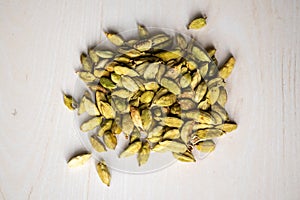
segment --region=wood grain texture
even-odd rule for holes
[[[300,22],[299,1],[265,0],[189,1],[180,0],[150,1],[93,0],[85,1],[50,0],[46,1],[36,0],[5,0],[0,2],[0,163],[0,199],[197,199],[270,199],[275,200],[284,199],[295,200],[300,198],[300,136],[299,131],[300,87]],[[222,61],[230,51],[237,59],[236,67],[228,81],[227,89],[230,98],[226,108],[239,125],[238,130],[220,139],[216,151],[204,160],[193,164],[177,163],[166,169],[152,174],[138,175],[123,174],[113,171],[111,188],[104,187],[97,176],[93,162],[79,169],[67,169],[66,161],[73,153],[83,147],[74,129],[73,114],[65,109],[62,103],[62,91],[73,93],[76,77],[73,70],[80,65],[79,54],[104,37],[102,30],[112,29],[122,31],[136,28],[136,22],[142,23],[148,26],[168,28],[193,35],[205,46],[213,44],[218,50],[217,57]],[[200,12],[208,15],[208,25],[204,30],[188,32],[185,27],[189,20]]]

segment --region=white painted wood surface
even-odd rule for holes
[[[146,1],[111,1],[24,0],[1,0],[0,5],[0,162],[0,199],[187,199],[285,199],[293,200],[300,199],[300,119],[299,115],[300,103],[300,66],[300,1],[268,0],[186,1],[182,0]],[[187,33],[185,26],[192,17],[200,11],[208,16],[208,26],[200,31],[190,32],[205,45],[214,44],[218,50],[217,56],[221,61],[230,51],[237,59],[236,67],[228,81],[229,100],[227,107],[230,114],[239,124],[238,130],[220,139],[216,151],[206,159],[194,164],[177,163],[168,168],[153,174],[139,175],[124,174],[113,171],[111,188],[105,187],[98,178],[92,162],[79,169],[71,170],[67,168],[66,161],[74,152],[83,147],[74,129],[73,114],[63,107],[61,91],[73,92],[76,79],[74,68],[78,67],[80,53],[103,37],[102,29],[113,29],[121,31],[135,28],[137,22],[150,26],[169,28]]]

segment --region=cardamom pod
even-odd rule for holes
[[[142,121],[140,113],[138,109],[134,107],[131,107],[130,110],[130,112],[133,123],[138,129],[143,130],[143,128]]]
[[[121,82],[124,87],[125,88],[130,91],[133,92],[137,91],[138,89],[139,91],[139,88],[135,81],[129,77],[127,76],[122,76],[121,81]]]
[[[164,140],[169,139],[167,140],[177,139],[181,136],[180,135],[179,129],[172,129],[167,131],[166,131],[163,136],[163,137]]]
[[[150,103],[152,100],[154,96],[154,92],[152,91],[147,91],[143,93],[140,98],[140,102],[143,103]]]
[[[194,146],[200,151],[206,153],[212,152],[215,148],[215,144],[213,140],[205,140],[207,141],[202,141],[200,142],[196,145]]]
[[[92,70],[92,63],[89,57],[87,57],[87,55],[83,53],[82,53],[80,57],[81,63],[84,70],[84,71],[91,72]]]
[[[166,117],[162,119],[162,124],[167,126],[172,127],[180,128],[182,126],[183,122],[184,121],[180,119],[175,117]]]
[[[138,160],[139,166],[140,166],[146,163],[147,162],[150,155],[150,144],[148,142],[144,142],[140,151],[137,158]]]
[[[183,75],[180,79],[180,85],[182,88],[186,88],[187,87],[191,84],[192,78],[190,74],[191,73],[187,73]]]
[[[142,110],[142,112],[141,117],[143,129],[145,130],[149,130],[149,129],[151,125],[153,120],[152,117],[151,111],[149,109],[146,109]]]
[[[174,141],[164,140],[166,141],[159,142],[159,145],[165,148],[170,151],[177,153],[182,153],[186,151],[187,149],[186,145],[185,144]]]
[[[219,96],[217,100],[217,101],[220,106],[225,107],[225,105],[227,101],[227,93],[224,87],[221,87],[219,88],[220,92]]]
[[[102,117],[96,117],[92,118],[82,123],[80,127],[81,131],[86,132],[90,131],[94,129],[98,126],[99,126],[102,120]]]
[[[82,80],[87,83],[93,82],[97,80],[97,79],[91,72],[83,71],[80,71],[76,72],[81,79]]]
[[[116,113],[115,112],[115,111],[109,103],[101,101],[99,101],[98,106],[100,113],[107,119],[111,119],[115,118]]]
[[[146,80],[155,79],[157,73],[159,68],[159,62],[155,62],[150,64],[149,64],[144,72],[143,76]]]
[[[230,57],[225,63],[219,70],[219,76],[224,79],[227,79],[228,77],[231,73],[235,64],[235,60],[234,57]]]
[[[183,162],[194,162],[196,161],[192,154],[188,154],[188,155],[184,153],[173,153],[175,152],[172,153],[174,157],[175,158],[180,161]]]
[[[102,182],[108,186],[110,186],[111,176],[107,166],[105,162],[105,160],[104,162],[103,160],[99,162],[96,167],[97,172]]]
[[[188,26],[188,29],[200,29],[205,26],[206,26],[206,18],[200,17],[198,18],[197,18],[191,21]]]
[[[208,102],[212,105],[216,103],[218,99],[220,92],[219,88],[217,87],[211,87],[213,88],[209,88],[207,93],[206,98],[210,101]]]
[[[181,49],[185,49],[187,46],[187,42],[185,38],[180,34],[176,34],[175,38],[176,42],[176,43]]]
[[[123,115],[122,118],[121,128],[123,132],[127,135],[130,135],[134,128],[134,124],[131,117],[128,113],[127,113]]]
[[[106,119],[101,123],[100,128],[98,132],[98,136],[101,137],[103,136],[105,132],[111,130],[112,128],[113,120],[110,119]]]
[[[71,110],[73,110],[77,108],[77,103],[73,98],[72,96],[64,94],[63,97],[64,103],[67,108]]]
[[[222,130],[213,128],[209,129],[198,130],[196,133],[196,135],[202,140],[206,140],[211,139],[222,136],[224,134],[225,134]]]
[[[152,82],[148,82],[144,84],[146,90],[148,90],[157,91],[160,87],[158,83],[153,81]]]
[[[96,55],[97,55],[102,58],[111,58],[115,55],[114,54],[112,51],[106,50],[97,50],[95,51]]]
[[[139,41],[133,45],[134,48],[140,51],[147,51],[151,49],[152,45],[152,41],[150,40],[143,40]]]
[[[193,46],[192,51],[193,56],[199,61],[204,62],[209,62],[211,61],[209,56],[201,49],[199,47]]]
[[[84,103],[83,101],[85,110],[90,116],[99,116],[100,114],[100,113],[96,105],[90,100],[86,98],[85,97]]]
[[[155,54],[155,56],[163,60],[164,61],[168,61],[170,60],[179,58],[183,56],[183,54],[181,50],[174,50],[170,51],[165,51]]]
[[[161,106],[169,106],[173,105],[176,101],[177,100],[176,95],[172,94],[167,94],[163,96],[162,96],[158,99],[155,101],[154,102],[156,105]]]
[[[120,46],[124,44],[124,41],[121,36],[117,35],[117,34],[105,32],[106,37],[107,37],[110,42],[117,46]]]
[[[93,63],[98,63],[99,59],[99,58],[95,52],[95,50],[93,49],[89,49],[88,52],[89,56]]]
[[[140,76],[139,75],[135,70],[134,70],[127,67],[119,66],[115,66],[114,69],[115,73],[119,75],[126,75],[130,77]]]
[[[181,129],[180,136],[183,142],[186,144],[188,143],[190,139],[190,135],[192,134],[194,123],[194,121],[188,121],[184,123]]]
[[[100,140],[96,137],[95,136],[91,136],[90,138],[90,142],[93,148],[98,152],[105,152],[106,150],[105,146],[104,146]]]
[[[73,168],[78,167],[83,165],[91,158],[91,154],[89,153],[84,154],[78,155],[72,158],[68,161],[68,167]]]
[[[106,131],[103,136],[103,140],[106,146],[110,149],[115,149],[115,148],[117,144],[117,139],[115,135],[110,131]]]
[[[176,95],[180,94],[181,93],[181,89],[180,88],[176,82],[170,79],[166,78],[162,78],[161,81],[161,85],[171,92],[172,93]]]
[[[140,141],[136,141],[128,145],[126,149],[118,156],[121,158],[123,158],[131,156],[139,152],[142,146],[142,142]]]
[[[101,77],[100,79],[100,83],[104,88],[111,89],[115,89],[116,88],[116,84],[111,80],[110,79],[105,77]]]
[[[145,38],[149,36],[149,33],[145,26],[138,24],[138,33],[141,38]]]
[[[219,129],[220,129],[225,132],[230,132],[236,129],[237,128],[237,124],[234,122],[226,122],[217,126],[215,127]]]
[[[207,91],[207,86],[205,82],[201,82],[196,88],[195,90],[195,94],[194,98],[195,102],[199,103],[201,101],[205,95]]]

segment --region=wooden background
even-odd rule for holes
[[[300,66],[300,2],[295,0],[244,0],[211,1],[181,0],[124,1],[106,0],[101,1],[65,0],[0,0],[0,173],[0,199],[151,199],[273,199],[295,200],[300,198],[300,119],[299,115],[300,103]],[[84,148],[74,128],[74,115],[63,107],[61,91],[73,93],[76,80],[74,69],[80,65],[79,54],[104,37],[102,30],[112,29],[122,31],[135,28],[137,22],[150,26],[168,28],[193,35],[205,46],[213,44],[218,49],[217,58],[222,61],[230,51],[237,59],[236,67],[227,82],[229,98],[226,108],[239,125],[238,130],[220,139],[216,151],[205,159],[193,164],[177,163],[166,169],[155,173],[143,175],[131,175],[112,171],[111,188],[106,188],[97,177],[93,161],[79,169],[69,170],[65,162],[74,152]],[[199,12],[208,16],[208,26],[202,30],[188,32],[184,26]]]

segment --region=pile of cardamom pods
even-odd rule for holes
[[[171,152],[177,160],[185,162],[196,162],[192,152],[194,148],[202,152],[210,152],[214,150],[215,144],[214,139],[237,128],[236,123],[230,120],[224,107],[227,100],[227,95],[224,81],[230,74],[234,66],[235,60],[232,56],[219,67],[215,55],[216,49],[205,50],[198,46],[193,39],[188,40],[179,33],[172,37],[164,32],[153,35],[142,25],[138,25],[138,38],[125,41],[119,34],[105,33],[109,41],[116,46],[114,50],[102,49],[98,47],[89,50],[87,55],[82,53],[81,57],[82,69],[76,72],[82,81],[84,81],[90,90],[86,92],[78,102],[71,95],[64,95],[64,103],[71,111],[76,109],[79,115],[86,113],[91,117],[80,125],[81,132],[98,131],[90,137],[90,142],[95,151],[100,152],[116,149],[119,134],[124,134],[125,138],[129,140],[128,145],[120,154],[120,158],[136,155],[139,166],[145,164],[150,156],[150,152]],[[102,181],[109,186],[110,182],[110,173],[103,159],[97,166],[98,173]],[[70,167],[82,165],[90,158],[92,154],[84,154],[73,157],[68,163]],[[206,25],[206,18],[197,18],[188,25],[188,29],[199,29]]]

